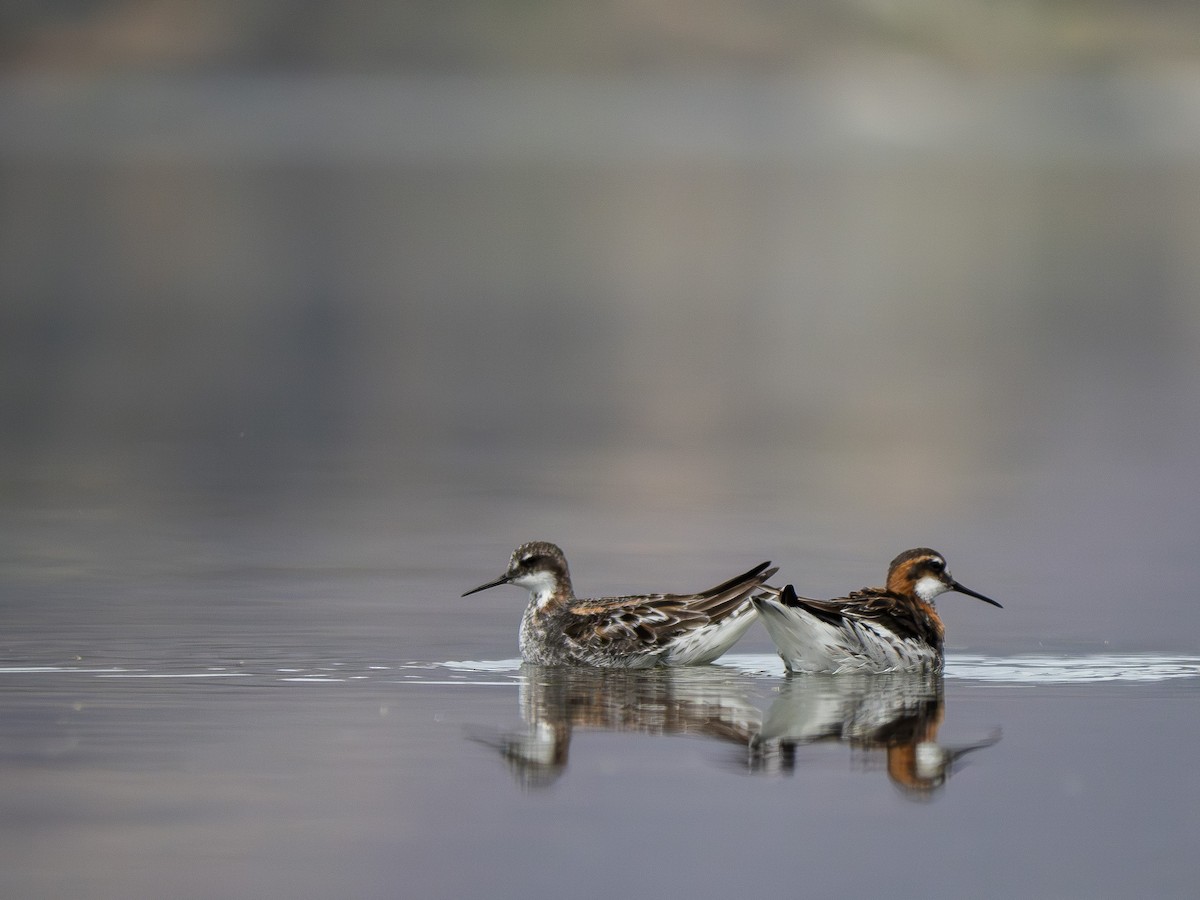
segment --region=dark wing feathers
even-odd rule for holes
[[[741,609],[759,586],[778,570],[765,561],[748,572],[696,595],[658,594],[636,597],[605,598],[573,604],[562,628],[567,636],[582,643],[629,643],[633,645],[660,644],[685,631],[721,620]]]
[[[641,603],[624,605],[587,613],[575,610],[564,629],[568,636],[583,643],[589,644],[594,642],[637,645],[658,644],[682,630],[708,623],[709,617],[699,612],[667,602],[668,597],[646,597]]]
[[[843,608],[838,605],[827,602],[798,597],[792,585],[788,584],[783,589],[779,599],[781,604],[788,607],[801,608],[819,620],[835,627],[841,627],[844,619]]]
[[[750,586],[750,582],[754,581],[754,587],[763,582],[777,572],[779,568],[773,568],[767,571],[771,561],[765,561],[742,575],[733,578],[704,592],[699,596],[719,595],[746,586]]]
[[[704,613],[712,621],[719,621],[741,608],[763,583],[778,571],[778,567],[772,569],[768,560],[740,576],[736,577],[696,595],[666,595],[661,598],[665,601],[673,601],[681,605],[686,605],[688,609]]]
[[[924,609],[903,597],[880,588],[870,588],[853,592],[845,597],[824,601],[798,597],[790,585],[784,588],[780,600],[783,605],[801,608],[816,618],[838,628],[848,619],[872,622],[876,627],[886,628],[901,638],[925,640],[940,645],[941,635],[937,624]]]

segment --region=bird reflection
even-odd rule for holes
[[[998,742],[999,734],[971,744],[951,746],[939,744],[937,738],[945,713],[943,683],[940,673],[911,672],[882,675],[791,675],[782,685],[780,693],[767,712],[762,728],[749,741],[749,765],[752,772],[795,773],[798,747],[823,742],[837,742],[870,754],[884,753],[888,778],[903,794],[914,799],[928,799],[943,787],[962,756]]]
[[[870,770],[875,759],[885,759],[888,778],[907,798],[928,799],[941,789],[963,756],[999,741],[998,734],[972,744],[950,746],[937,743],[945,711],[941,674],[916,672],[881,675],[790,675],[778,685],[778,695],[764,714],[746,697],[751,688],[777,683],[749,680],[725,667],[628,670],[523,665],[519,704],[527,728],[511,733],[471,736],[499,752],[520,786],[533,790],[554,784],[566,770],[571,739],[576,730],[628,732],[656,735],[697,735],[737,748],[737,768],[754,774],[793,775],[800,771],[799,747],[821,743],[839,743],[861,754]]]
[[[523,665],[520,693],[521,712],[528,728],[523,732],[494,736],[473,735],[474,739],[499,751],[519,783],[527,789],[551,785],[565,771],[571,737],[576,729],[667,735],[689,734],[703,736],[745,747],[760,727],[761,712],[743,696],[734,673],[718,668],[623,670]]]

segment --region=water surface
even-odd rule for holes
[[[1022,896],[1189,895],[1198,869],[1192,853],[1200,788],[1186,752],[1200,689],[1200,657],[1130,656],[950,657],[945,678],[788,676],[770,655],[734,654],[718,665],[696,669],[611,672],[523,668],[516,659],[445,661],[347,657],[318,659],[181,660],[163,656],[105,664],[8,658],[0,669],[5,829],[3,879],[6,896],[442,896],[645,895],[679,891],[709,897],[733,891],[834,893],[851,883],[864,894]]]
[[[31,61],[0,85],[0,636],[0,896],[105,898],[552,897],[1190,897],[1200,882],[1200,783],[1191,761],[1197,738],[1200,552],[1200,168],[1196,82],[1183,60],[1124,68],[1109,57],[1079,76],[965,74],[962,59],[922,60],[888,19],[889,53],[864,59],[861,43],[781,78],[743,75],[434,77],[403,60],[376,77],[264,74],[259,66],[60,77]],[[951,594],[941,600],[950,658],[944,680],[787,678],[757,625],[720,665],[685,672],[557,673],[522,669],[514,660],[522,591],[461,592],[499,574],[514,546],[538,538],[562,544],[581,595],[700,590],[770,558],[803,595],[826,597],[880,581],[898,551],[930,545],[946,555],[957,578],[1004,604],[1002,611]],[[48,22],[79,47],[73,17]]]

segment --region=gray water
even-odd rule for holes
[[[688,670],[617,673],[523,669],[513,656],[523,593],[511,587],[463,599],[458,594],[500,571],[515,540],[540,534],[567,542],[580,591],[700,587],[769,555],[810,584],[876,582],[893,545],[780,546],[787,517],[723,499],[716,509],[640,515],[656,498],[582,498],[501,478],[489,489],[433,482],[410,492],[328,491],[329,470],[305,466],[306,477],[263,476],[296,492],[268,515],[267,499],[246,484],[174,499],[175,513],[155,523],[94,485],[85,505],[19,503],[6,514],[5,635],[0,647],[2,894],[13,897],[611,896],[726,896],[735,892],[834,895],[1049,897],[1190,896],[1195,886],[1200,785],[1191,766],[1200,678],[1190,613],[1164,625],[1163,581],[1190,572],[1184,560],[1164,572],[1133,556],[1124,560],[1148,581],[1138,594],[1078,593],[1093,575],[1063,568],[1049,527],[1029,523],[1048,545],[1012,555],[1032,533],[990,544],[988,523],[972,516],[933,535],[963,581],[1003,600],[1004,611],[948,594],[942,602],[951,644],[945,682],[786,676],[759,627],[717,665]]]
[[[0,464],[0,895],[7,897],[322,897],[765,896],[1193,897],[1200,875],[1200,781],[1191,762],[1200,693],[1200,267],[1200,158],[1186,133],[1198,107],[1190,80],[1163,76],[976,81],[927,75],[870,81],[341,79],[172,77],[5,79],[0,88],[0,284]],[[758,626],[718,665],[693,671],[610,674],[522,670],[514,659],[523,595],[512,587],[462,599],[460,593],[500,573],[513,546],[534,538],[562,544],[581,595],[704,588],[770,558],[804,595],[831,596],[882,580],[888,559],[921,544],[945,553],[957,578],[1005,607],[945,596],[949,662],[943,684],[787,678]]]
[[[1196,784],[1187,754],[1200,680],[1200,659],[1072,657],[1032,663],[1006,658],[992,678],[974,668],[959,676],[952,656],[943,690],[912,693],[884,679],[786,678],[761,654],[698,670],[637,672],[519,671],[514,661],[429,663],[337,658],[181,664],[144,655],[134,664],[3,667],[6,896],[542,896],[676,893],[718,897],[736,890],[908,896],[1188,896],[1193,888]]]

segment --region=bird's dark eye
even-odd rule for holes
[[[943,559],[934,558],[929,561],[928,565],[930,569],[936,572],[941,572],[945,570],[946,565]]]
[[[530,554],[520,559],[521,565],[528,567],[532,565],[534,561],[538,560],[538,556],[534,554]]]

